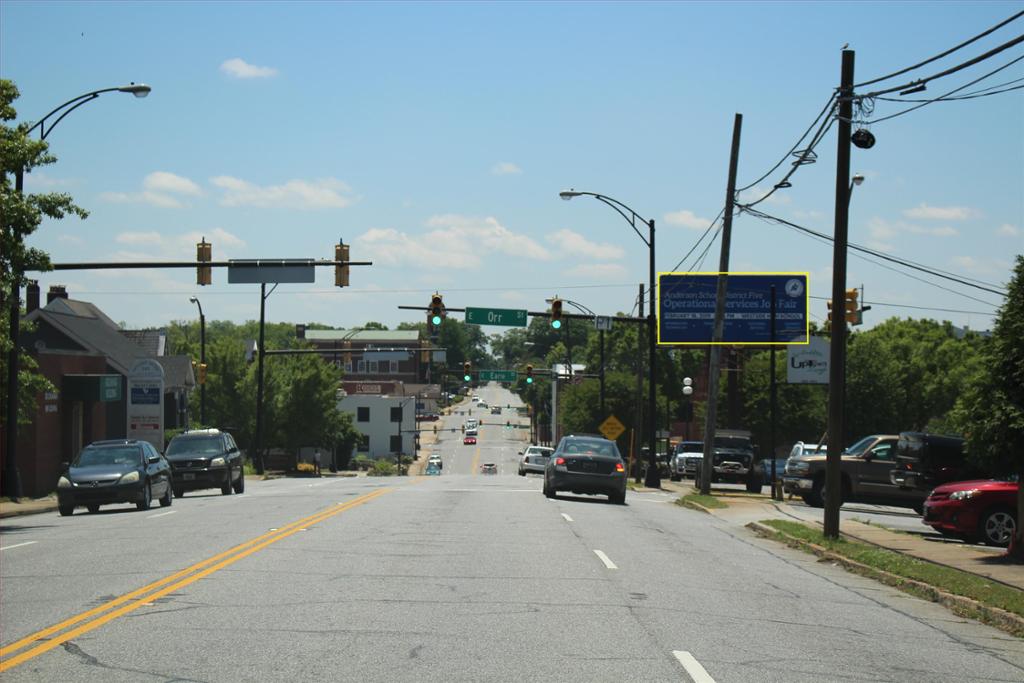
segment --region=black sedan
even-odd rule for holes
[[[610,503],[625,504],[626,478],[625,466],[615,442],[598,437],[580,436],[567,436],[562,438],[545,468],[543,490],[546,497],[553,498],[560,491],[569,491],[579,494],[606,494]]]
[[[72,516],[75,507],[83,505],[92,513],[96,513],[102,504],[134,503],[139,510],[148,510],[153,499],[159,499],[161,506],[172,505],[172,475],[170,465],[150,443],[138,440],[112,440],[95,442],[82,450],[58,481],[57,489],[59,514],[63,516]]]

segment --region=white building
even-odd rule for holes
[[[361,394],[350,394],[339,400],[337,405],[339,410],[353,415],[354,426],[363,436],[353,455],[363,453],[375,459],[389,459],[396,453],[415,455],[416,443],[415,396],[400,396]]]

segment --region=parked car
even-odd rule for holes
[[[491,414],[500,415],[502,411],[501,407],[499,406],[492,406],[490,410],[491,410]]]
[[[468,434],[464,438],[464,445],[475,445],[477,442],[477,436]]]
[[[794,457],[798,458],[818,454],[827,455],[827,444],[807,443],[798,440],[794,445],[788,457]]]
[[[428,459],[427,464],[428,469],[433,466],[439,470],[443,469],[443,463],[440,455],[435,453],[430,455]]]
[[[679,481],[686,476],[696,477],[697,465],[695,461],[692,471],[688,471],[686,465],[688,459],[699,461],[703,458],[703,441],[682,441],[676,447],[672,462],[670,468],[670,477],[671,481]]]
[[[960,437],[939,435],[917,432],[901,432],[896,451],[896,463],[894,469],[890,470],[890,479],[894,486],[927,492],[942,484],[953,482],[986,478],[988,474],[968,461],[966,454],[966,441]]]
[[[481,474],[497,474],[497,467],[495,463],[483,463],[481,466]]]
[[[757,469],[762,472],[764,485],[771,485],[772,477],[772,459],[762,459],[757,464]],[[775,458],[775,475],[777,483],[783,481],[785,469],[788,458]]]
[[[970,542],[980,541],[992,546],[1007,547],[1018,525],[1016,511],[1019,482],[991,480],[975,480],[943,484],[933,490],[924,503],[923,523],[930,526],[943,535],[962,538]]]
[[[245,484],[243,458],[233,438],[229,433],[216,429],[203,429],[184,432],[171,439],[166,451],[166,457],[172,467],[174,478],[174,496],[180,498],[188,491],[215,488],[219,488],[223,496],[243,492]]]
[[[138,510],[148,510],[153,499],[159,499],[161,506],[170,506],[172,502],[172,470],[167,460],[148,442],[139,440],[107,440],[95,442],[85,447],[59,478],[57,483],[58,511],[61,516],[71,516],[76,506],[84,505],[91,514],[97,512],[102,504],[135,503]]]
[[[525,476],[527,472],[543,473],[554,448],[532,445],[520,452],[521,457],[518,473],[521,476]]]
[[[882,434],[864,437],[848,448],[842,453],[840,462],[841,486],[840,498],[842,502],[859,502],[912,508],[920,513],[928,491],[901,487],[891,482],[890,473],[896,464],[896,449],[900,435]],[[815,453],[799,457],[790,457],[787,462],[784,483],[784,490],[801,496],[808,505],[819,507],[824,506],[826,453]]]
[[[545,496],[552,499],[560,491],[569,491],[579,494],[606,494],[610,503],[625,504],[626,476],[625,464],[614,441],[597,437],[569,435],[562,438],[545,468],[543,490]]]

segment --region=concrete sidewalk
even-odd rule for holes
[[[842,520],[840,531],[843,536],[990,579],[1024,591],[1024,565],[1009,561],[1001,551],[981,549],[967,544],[937,541],[912,534],[896,532],[877,525],[848,520]],[[734,490],[716,490],[712,487],[712,494],[727,504],[727,508],[707,510],[714,516],[742,526],[749,523],[770,519],[794,520],[794,516],[787,513],[785,502],[775,501],[768,495],[747,493]],[[694,491],[693,485],[666,481],[662,485],[662,490],[685,495]]]

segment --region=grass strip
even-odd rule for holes
[[[711,495],[705,495],[698,493],[691,493],[676,499],[676,504],[685,507],[689,507],[693,509],[720,509],[729,507],[726,503]]]
[[[902,582],[889,580],[881,574],[873,576],[910,593],[945,604],[959,614],[993,624],[1019,637],[1024,637],[1024,631],[1019,620],[1008,628],[983,609],[975,609],[967,603],[951,604],[941,599],[939,592],[967,598],[980,606],[1005,611],[1024,619],[1024,592],[977,575],[925,561],[900,553],[868,544],[843,538],[837,539],[826,538],[820,530],[800,523],[781,520],[764,520],[759,523],[781,533],[782,540],[797,539],[806,550],[814,551],[803,544],[810,544],[869,568],[908,581]],[[923,587],[910,582],[919,582]]]

